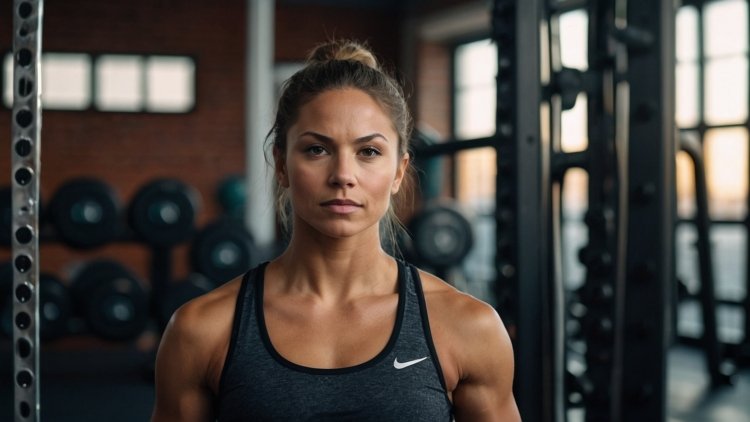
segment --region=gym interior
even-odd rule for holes
[[[412,206],[400,215],[407,229],[397,253],[495,307],[510,331],[516,359],[514,395],[524,421],[750,421],[750,361],[749,136],[749,0],[232,0],[86,1],[0,0],[0,87],[0,126],[9,154],[0,154],[0,167],[8,177],[0,186],[0,421],[142,421],[150,418],[154,397],[154,359],[161,333],[175,308],[283,251],[284,241],[274,213],[264,147],[281,83],[299,69],[313,46],[335,37],[365,41],[405,86],[415,123],[412,145],[418,179]]]

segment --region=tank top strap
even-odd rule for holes
[[[441,385],[447,391],[443,373],[434,344],[431,332],[423,287],[419,271],[414,265],[397,259],[399,267],[399,274],[403,275],[401,282],[405,284],[401,290],[406,295],[403,322],[396,347],[399,353],[423,354],[429,357],[433,364]]]
[[[262,283],[265,270],[268,262],[264,262],[247,271],[243,277],[237,298],[231,335],[227,355],[220,379],[219,388],[220,395],[225,389],[228,382],[227,378],[235,375],[234,367],[238,364],[236,357],[240,356],[254,358],[250,356],[259,354],[259,349],[252,344],[260,345],[262,341],[260,330],[256,316],[258,309],[256,298],[259,292],[262,292]]]

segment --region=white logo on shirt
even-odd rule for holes
[[[402,362],[398,362],[398,358],[394,359],[394,363],[393,364],[394,368],[398,369],[402,369],[407,367],[418,363],[428,358],[426,357],[422,357],[424,358],[409,361],[401,363]]]

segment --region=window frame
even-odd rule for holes
[[[42,102],[43,110],[53,112],[91,112],[135,114],[180,115],[192,114],[197,108],[199,88],[198,75],[199,61],[195,55],[190,55],[170,53],[127,53],[119,52],[113,53],[107,52],[91,53],[68,51],[49,51],[42,54],[49,54],[62,55],[66,54],[87,56],[90,64],[89,81],[88,81],[90,96],[87,107],[79,108],[68,108],[48,107]],[[186,59],[193,64],[191,85],[192,93],[192,100],[190,106],[181,111],[174,111],[154,109],[149,107],[147,74],[149,60],[155,57],[164,57]],[[97,85],[97,66],[101,58],[107,56],[134,56],[139,58],[139,66],[140,70],[142,95],[138,106],[132,110],[116,110],[104,109],[96,104],[100,89]],[[6,84],[7,73],[4,64],[0,69],[0,86],[2,90],[2,107],[8,110],[12,109],[12,104],[6,104],[5,100],[6,90],[10,89],[12,94],[14,87]],[[14,53],[10,50],[6,50],[3,56],[3,61]]]

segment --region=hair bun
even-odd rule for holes
[[[334,60],[343,60],[356,61],[374,69],[380,70],[377,60],[372,52],[364,45],[358,42],[350,40],[334,40],[319,45],[311,52],[308,58],[308,63],[321,63]]]

